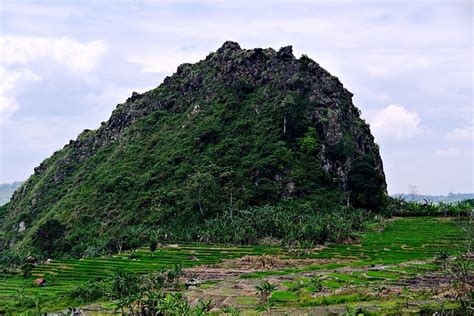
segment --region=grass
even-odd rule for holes
[[[360,243],[352,245],[338,245],[329,247],[311,256],[314,258],[322,258],[357,259],[365,265],[376,264],[398,264],[406,261],[431,259],[443,250],[453,255],[458,254],[465,246],[463,243],[465,237],[463,232],[457,224],[453,221],[432,217],[418,217],[416,218],[401,218],[391,222],[387,225],[383,233],[375,232],[370,232],[364,235]]]
[[[295,293],[288,291],[277,291],[272,294],[271,299],[277,302],[280,301],[291,302],[295,301],[294,302],[298,301],[298,297]]]

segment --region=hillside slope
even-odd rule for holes
[[[0,245],[4,248],[35,248],[35,236],[43,234],[46,240],[56,240],[55,248],[58,252],[79,255],[102,236],[141,224],[158,229],[176,239],[199,240],[199,225],[205,220],[231,210],[263,205],[285,205],[292,208],[310,205],[313,212],[346,204],[348,200],[355,207],[378,209],[387,191],[381,158],[368,126],[360,117],[360,112],[352,103],[352,94],[334,77],[306,56],[297,59],[293,56],[291,45],[276,51],[272,49],[241,49],[237,43],[228,42],[196,64],[183,64],[157,88],[143,94],[134,94],[114,110],[109,120],[95,130],[86,130],[35,168],[35,172],[13,196],[10,203],[0,209]],[[51,227],[37,231],[46,223]]]

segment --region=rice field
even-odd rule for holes
[[[432,258],[444,250],[453,256],[466,249],[466,233],[455,221],[448,218],[424,217],[416,217],[414,218],[399,218],[389,223],[382,233],[372,232],[365,235],[361,242],[350,245],[341,245],[329,247],[311,257],[318,258],[330,258],[351,259],[360,260],[362,264],[394,264],[412,260],[423,260]]]
[[[318,306],[349,304],[377,301],[384,287],[410,285],[407,280],[435,271],[439,267],[431,260],[441,253],[458,254],[466,250],[467,229],[473,230],[471,225],[446,218],[423,217],[399,218],[389,222],[383,231],[371,231],[366,233],[356,242],[346,245],[329,245],[321,249],[298,256],[279,247],[263,246],[237,246],[194,244],[164,245],[160,247],[153,253],[145,248],[138,249],[132,257],[129,253],[125,253],[95,258],[63,260],[56,260],[35,266],[31,277],[23,278],[20,274],[0,276],[0,313],[15,310],[16,302],[22,297],[41,304],[43,310],[51,311],[65,309],[71,303],[66,296],[68,292],[84,282],[109,276],[117,269],[123,269],[131,272],[140,273],[168,268],[179,263],[185,268],[195,268],[202,265],[211,266],[233,259],[249,256],[270,256],[282,261],[294,259],[307,260],[308,264],[289,268],[273,269],[243,273],[231,279],[213,281],[197,293],[189,292],[189,298],[196,298],[200,295],[204,298],[218,299],[227,295],[233,297],[236,307],[244,310],[256,308],[256,296],[240,295],[235,288],[236,284],[250,289],[263,280],[268,280],[277,283],[278,287],[271,297],[275,308],[307,308]],[[48,282],[45,287],[35,287],[31,284],[37,278],[45,278]],[[321,296],[315,295],[321,285],[329,295]],[[352,288],[365,288],[364,292],[340,292]],[[32,302],[31,311],[36,306]]]
[[[25,278],[18,275],[13,276],[9,275],[0,277],[0,311],[7,310],[14,302],[18,292],[24,289],[23,296],[28,297],[35,297],[39,295],[45,306],[58,307],[66,307],[67,305],[55,302],[50,303],[85,281],[111,276],[115,270],[120,269],[137,273],[141,273],[168,268],[178,264],[184,268],[193,266],[214,264],[226,259],[236,258],[248,255],[256,256],[264,254],[282,254],[283,250],[279,248],[260,246],[249,247],[245,246],[238,247],[218,245],[188,244],[168,245],[160,247],[153,253],[145,248],[139,248],[131,257],[130,253],[125,253],[96,258],[56,260],[49,263],[40,264],[33,269],[31,277]],[[44,287],[32,287],[33,281],[38,278],[45,278],[49,283]]]

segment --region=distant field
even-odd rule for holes
[[[18,275],[0,277],[0,310],[14,310],[19,291],[24,287],[24,297],[37,297],[42,303],[43,310],[61,309],[67,306],[63,297],[67,291],[88,280],[108,276],[116,269],[120,268],[139,273],[169,267],[175,264],[181,264],[185,267],[216,264],[224,260],[249,256],[270,255],[283,261],[297,258],[308,260],[308,264],[302,266],[244,273],[230,280],[217,281],[208,287],[210,297],[218,300],[221,291],[222,296],[232,294],[235,305],[241,309],[255,308],[256,300],[246,294],[239,297],[239,290],[232,290],[234,285],[239,283],[250,288],[263,280],[271,280],[279,285],[278,290],[271,296],[276,308],[298,308],[352,303],[366,301],[376,301],[379,297],[373,293],[378,286],[406,284],[410,278],[434,271],[436,267],[430,260],[443,251],[454,255],[465,249],[466,232],[462,228],[459,223],[448,218],[417,217],[397,219],[389,222],[383,232],[374,231],[366,233],[361,240],[349,245],[336,245],[327,247],[318,252],[311,252],[298,257],[293,253],[288,253],[282,248],[265,246],[245,247],[235,247],[219,245],[186,244],[162,246],[154,254],[144,248],[137,250],[135,259],[130,259],[128,254],[80,260],[56,260],[51,263],[38,265],[33,271],[33,276],[26,279]],[[315,296],[311,273],[321,277],[322,285],[329,294],[323,297]],[[338,289],[349,289],[354,286],[367,286],[367,292],[365,296],[360,293],[332,293]],[[32,281],[39,277],[44,277],[50,282],[44,288],[32,287]],[[206,299],[207,289],[198,293],[190,291],[189,298],[196,298],[203,294]],[[322,263],[315,264],[318,259]]]

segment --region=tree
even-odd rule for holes
[[[370,155],[365,155],[354,160],[352,167],[348,174],[349,201],[352,206],[358,208],[363,208],[375,211],[381,211],[385,205],[384,178],[377,170],[373,159]]]
[[[287,132],[288,114],[291,113],[291,112],[293,108],[296,104],[292,95],[286,95],[283,100],[279,99],[282,97],[277,97],[273,102],[273,107],[274,111],[278,113],[279,111],[282,116],[283,116],[282,129],[284,136]]]
[[[149,247],[150,251],[153,253],[155,252],[161,239],[164,234],[162,230],[159,228],[149,228],[151,229],[147,229],[146,232],[147,237],[150,242]]]
[[[232,167],[224,167],[220,173],[220,178],[226,183],[224,187],[224,188],[229,194],[229,216],[231,220],[233,216],[234,200],[234,193],[235,187],[234,183],[233,178],[235,175],[235,173]]]
[[[152,240],[150,243],[149,248],[152,253],[154,253],[156,251],[158,243],[156,240]]]
[[[29,278],[27,277],[31,276],[34,265],[31,263],[24,263],[20,268],[24,279],[25,278]]]
[[[59,220],[50,218],[40,226],[36,232],[33,236],[32,241],[34,246],[36,247],[49,257],[51,257],[53,253],[58,253],[62,251],[63,242],[63,238],[67,229],[65,227]]]
[[[145,227],[141,225],[137,226],[134,226],[128,227],[127,232],[129,245],[133,253],[141,246],[145,238],[144,233],[145,235]]]
[[[415,185],[411,184],[409,185],[409,189],[408,191],[411,197],[411,201],[415,201],[416,199],[416,195],[420,194],[419,193],[418,187]]]
[[[205,211],[211,203],[214,195],[217,189],[217,184],[215,179],[209,167],[208,170],[197,170],[191,175],[189,177],[186,183],[187,200],[191,203],[191,206],[195,206],[197,204],[198,209],[201,216],[205,218]]]

